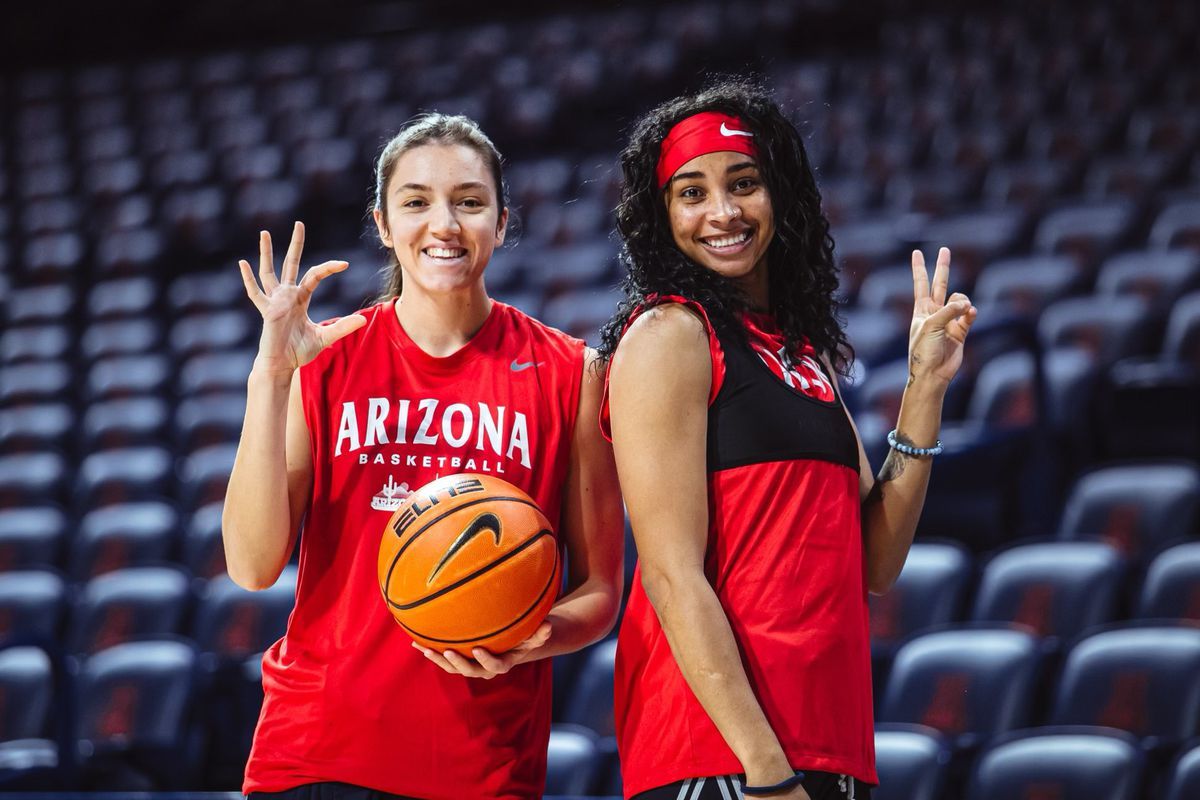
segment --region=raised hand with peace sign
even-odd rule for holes
[[[932,378],[947,384],[954,377],[962,363],[964,343],[978,312],[965,294],[956,292],[947,299],[951,254],[949,248],[941,247],[939,251],[931,287],[923,255],[919,249],[912,252],[912,265],[914,289],[914,309],[909,338],[909,358],[910,382],[924,378]]]

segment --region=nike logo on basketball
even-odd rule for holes
[[[727,126],[723,121],[720,127],[720,133],[724,136],[728,137],[735,136],[741,136],[752,137],[753,133],[730,129]]]
[[[427,579],[427,584],[432,582],[445,565],[474,538],[485,531],[493,532],[495,539],[495,544],[499,546],[501,539],[501,521],[495,513],[485,512],[474,519],[455,540],[437,564]]]
[[[514,359],[510,365],[510,369],[514,372],[519,372],[534,366],[540,366],[544,364],[544,362],[532,362],[521,363]]]

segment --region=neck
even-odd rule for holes
[[[766,312],[770,311],[768,273],[764,259],[757,268],[738,280],[738,285],[748,300],[752,310]]]
[[[468,290],[442,295],[432,295],[417,290],[403,289],[395,304],[397,318],[407,334],[420,349],[434,357],[447,357],[463,347],[484,324],[492,308],[492,301],[479,281]]]

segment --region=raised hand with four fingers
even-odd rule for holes
[[[346,269],[349,263],[343,261],[328,261],[308,269],[303,278],[298,280],[300,259],[304,243],[304,225],[297,221],[278,278],[275,271],[270,233],[260,232],[258,280],[248,260],[240,260],[239,265],[247,294],[263,317],[263,327],[255,365],[268,373],[285,375],[310,362],[326,347],[363,326],[366,321],[361,315],[351,314],[327,325],[316,324],[308,316],[309,303],[318,284],[328,276]]]

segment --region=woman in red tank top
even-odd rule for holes
[[[601,353],[611,360],[602,423],[610,433],[640,560],[619,638],[616,675],[616,717],[626,796],[643,799],[766,796],[800,800],[865,799],[877,781],[874,762],[866,593],[888,591],[906,559],[926,490],[944,394],[962,359],[963,344],[976,313],[967,296],[947,293],[950,253],[941,249],[931,286],[920,251],[912,256],[915,304],[910,336],[910,375],[888,459],[875,478],[837,390],[835,374],[847,369],[849,346],[835,315],[837,278],[828,227],[801,137],[764,88],[734,79],[657,107],[637,122],[621,160],[625,180],[617,215],[628,273],[625,305],[605,329]]]
[[[297,222],[279,275],[275,272],[270,235],[262,232],[257,280],[249,262],[240,262],[247,294],[264,318],[259,351],[249,378],[246,418],[226,499],[222,526],[230,576],[249,590],[272,585],[289,559],[303,520],[296,604],[285,636],[263,656],[264,701],[242,789],[252,797],[323,798],[535,798],[543,792],[549,731],[550,656],[580,648],[604,636],[616,619],[621,581],[623,516],[610,447],[593,424],[603,388],[585,344],[488,297],[483,276],[494,249],[503,243],[509,214],[499,152],[468,118],[429,114],[411,121],[383,150],[378,163],[373,215],[391,263],[385,295],[375,305],[324,325],[308,319],[308,303],[319,282],[349,266],[333,260],[299,273],[305,228]],[[380,597],[375,571],[380,536],[399,498],[442,474],[492,471],[537,500],[567,553],[567,587],[540,629],[507,654],[475,649],[475,659],[417,648],[393,620]]]

